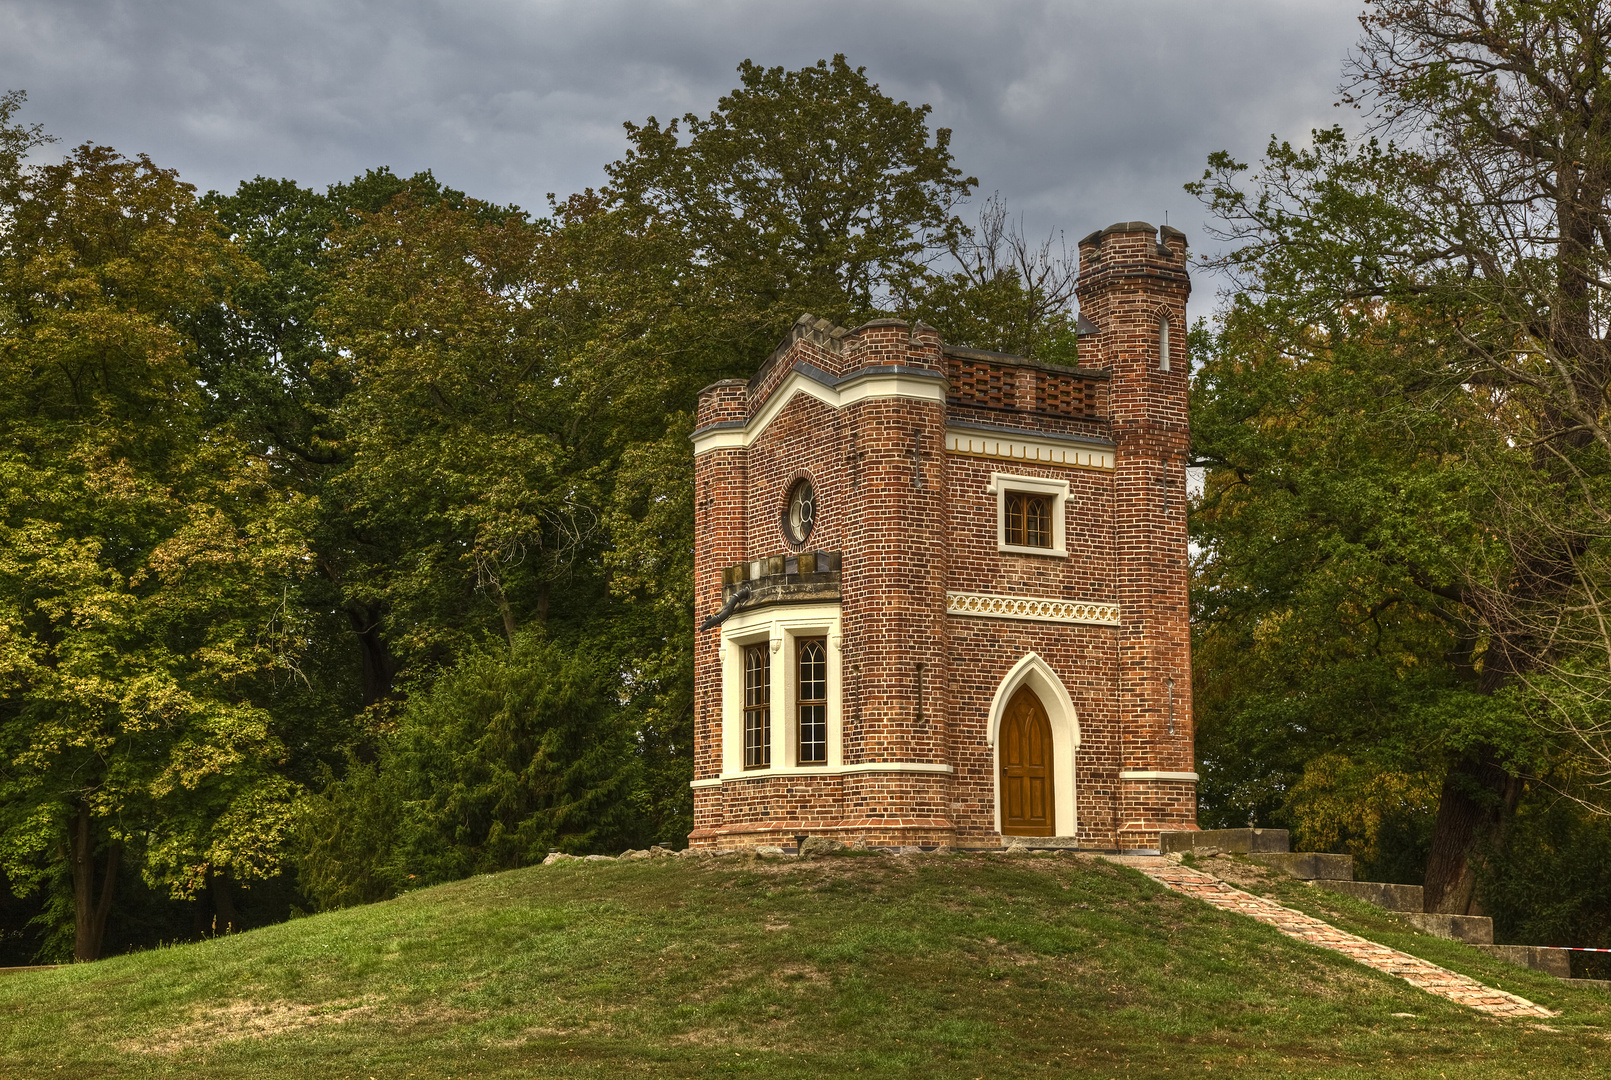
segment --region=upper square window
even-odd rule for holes
[[[1007,491],[1006,499],[1005,544],[1015,546],[1048,549],[1052,548],[1052,495],[1019,491]]]
[[[1069,487],[1069,481],[998,473],[993,473],[985,491],[995,495],[997,507],[997,545],[1000,552],[1039,555],[1066,556],[1065,518]]]

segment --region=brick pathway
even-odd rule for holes
[[[1495,989],[1426,961],[1345,932],[1322,921],[1235,888],[1210,875],[1160,857],[1134,856],[1109,856],[1110,860],[1136,869],[1169,888],[1197,898],[1217,908],[1242,914],[1273,926],[1289,936],[1341,953],[1367,966],[1401,978],[1419,988],[1461,1004],[1496,1016],[1547,1018],[1557,1014],[1516,995]]]

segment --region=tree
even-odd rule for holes
[[[1477,879],[1476,853],[1501,846],[1525,779],[1535,768],[1507,733],[1529,724],[1543,741],[1558,737],[1552,775],[1582,796],[1592,792],[1581,780],[1611,777],[1605,689],[1610,640],[1600,615],[1609,599],[1607,481],[1611,476],[1605,394],[1611,373],[1605,306],[1611,243],[1611,80],[1606,67],[1611,8],[1602,3],[1513,0],[1387,0],[1363,17],[1365,35],[1352,67],[1345,101],[1370,110],[1375,134],[1353,141],[1340,128],[1318,133],[1307,150],[1273,142],[1250,192],[1239,185],[1240,164],[1218,154],[1197,190],[1224,223],[1221,236],[1239,246],[1223,259],[1278,327],[1323,326],[1330,313],[1358,313],[1413,328],[1412,336],[1387,343],[1401,397],[1383,403],[1396,416],[1438,412],[1459,429],[1451,452],[1470,481],[1461,498],[1473,524],[1450,574],[1409,557],[1400,564],[1458,643],[1452,661],[1487,704],[1470,707],[1495,724],[1489,736],[1449,746],[1425,881],[1429,910],[1468,911]],[[1236,463],[1210,453],[1208,465],[1236,469]]]
[[[699,275],[720,304],[752,325],[739,339],[747,351],[769,348],[803,310],[853,325],[896,305],[898,297],[915,292],[933,256],[959,240],[964,229],[953,208],[978,183],[951,164],[949,129],[928,130],[929,107],[894,101],[838,55],[794,72],[745,62],[739,66],[741,86],[719,100],[717,109],[704,118],[691,113],[662,127],[655,118],[626,126],[631,148],[623,159],[607,167],[613,199],[644,218],[645,227],[664,226],[684,240],[685,272]]]
[[[1046,237],[1036,245],[1013,220],[998,192],[980,208],[978,230],[967,230],[949,240],[950,272],[931,272],[909,301],[915,315],[937,328],[946,341],[1054,362],[1075,363],[1077,359],[1075,318],[1072,309],[1077,281],[1077,258],[1069,254],[1061,234]]]
[[[0,259],[0,506],[0,742],[0,858],[14,886],[38,888],[65,876],[71,886],[75,959],[93,959],[100,951],[120,864],[130,860],[152,881],[189,895],[220,873],[246,881],[275,872],[294,787],[276,768],[285,754],[264,704],[276,681],[294,678],[300,627],[293,595],[308,562],[301,536],[307,506],[274,488],[270,464],[223,431],[205,427],[193,326],[229,298],[229,284],[253,272],[174,173],[101,147],[83,146],[62,163],[23,172],[6,207]]]
[[[18,189],[24,173],[23,163],[30,150],[54,141],[38,123],[26,126],[11,123],[11,119],[26,100],[25,92],[12,90],[0,95],[0,205],[9,209],[20,195]]]
[[[411,888],[540,862],[552,849],[579,853],[620,846],[634,836],[632,731],[612,697],[612,672],[596,658],[559,646],[536,633],[521,632],[511,646],[474,651],[404,706],[398,729],[373,767],[354,761],[346,777],[305,802],[300,825],[307,853],[301,862],[304,887],[322,908],[383,899]]]
[[[233,195],[208,194],[202,205],[215,213],[219,227],[263,272],[236,285],[231,306],[214,308],[200,328],[200,361],[210,421],[230,428],[275,465],[277,481],[302,497],[318,500],[322,509],[311,537],[324,587],[308,599],[310,612],[331,624],[313,635],[318,647],[305,666],[315,713],[302,726],[318,749],[308,757],[326,766],[341,759],[328,751],[357,735],[337,719],[393,698],[399,667],[384,610],[343,587],[354,573],[362,574],[368,554],[340,499],[327,497],[326,486],[352,462],[343,407],[354,388],[351,365],[344,363],[329,341],[325,309],[343,257],[333,237],[404,196],[415,206],[464,208],[473,204],[464,193],[441,185],[427,170],[404,179],[381,167],[317,193],[289,181],[259,177],[242,183]],[[488,221],[500,220],[519,211],[475,202],[473,212]]]

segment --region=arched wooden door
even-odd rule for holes
[[[1022,686],[1010,699],[1001,723],[999,745],[1002,834],[1021,836],[1052,836],[1055,832],[1053,789],[1051,728],[1045,708],[1032,690]]]

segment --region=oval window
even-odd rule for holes
[[[816,509],[816,501],[813,487],[809,479],[801,479],[791,488],[784,516],[785,531],[792,544],[799,546],[805,542],[813,528]]]

